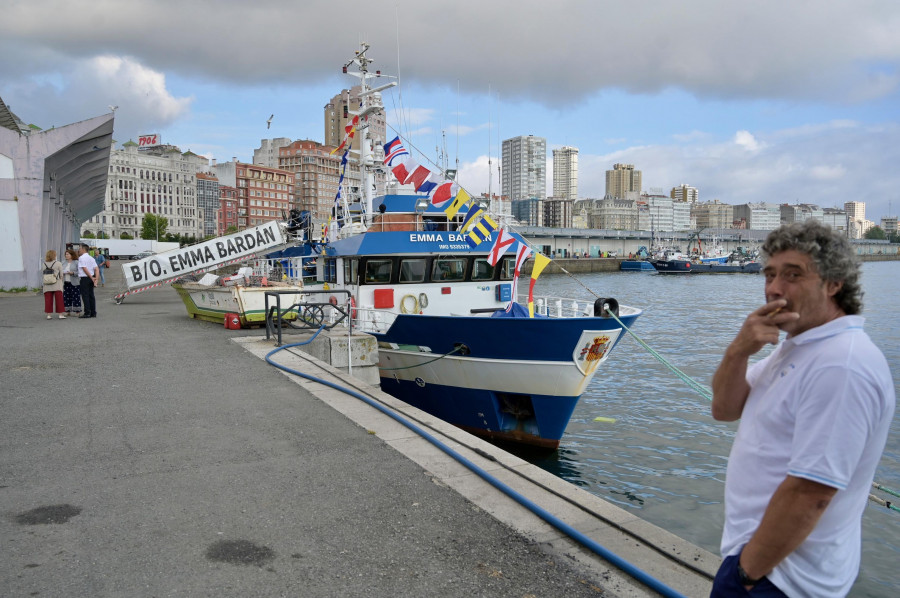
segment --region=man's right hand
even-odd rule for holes
[[[799,318],[799,314],[795,312],[782,311],[788,302],[784,299],[778,299],[768,303],[751,313],[745,320],[740,330],[725,353],[733,357],[746,359],[759,351],[767,344],[777,344],[779,340],[780,325]]]
[[[766,345],[779,343],[780,324],[799,318],[798,313],[782,311],[788,302],[782,298],[769,302],[753,312],[747,317],[738,333],[726,350],[722,360],[713,377],[712,386],[713,391],[712,412],[714,419],[722,421],[733,421],[741,417],[744,404],[750,391],[750,387],[746,380],[747,363],[750,357]]]

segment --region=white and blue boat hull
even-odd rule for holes
[[[401,400],[471,432],[492,439],[552,448],[557,447],[579,398],[622,335],[622,328],[615,319],[599,317],[514,319],[481,317],[409,316],[400,315],[387,333],[375,335],[379,342],[379,367],[382,389]],[[620,316],[627,326],[637,316]]]

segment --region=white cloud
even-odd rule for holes
[[[809,98],[856,101],[895,94],[900,86],[900,4],[883,0],[820,0],[815,3],[762,0],[747,3],[695,0],[687,4],[656,0],[634,3],[574,0],[529,4],[528,11],[512,0],[408,3],[398,11],[393,4],[380,1],[347,0],[343,13],[356,16],[336,30],[321,24],[336,22],[333,5],[323,0],[308,0],[302,10],[280,0],[257,0],[249,12],[246,3],[224,0],[211,11],[206,4],[173,0],[140,3],[105,0],[31,0],[4,7],[0,36],[34,67],[57,56],[85,58],[101,54],[130,55],[154,70],[242,83],[320,82],[333,74],[347,52],[363,38],[379,49],[377,68],[424,83],[481,92],[490,86],[506,98],[525,98],[556,106],[567,106],[600,90],[615,88],[634,93],[654,93],[675,87],[704,98]],[[222,46],[222,32],[232,31],[238,22],[244,39],[254,40],[236,50]],[[353,22],[366,22],[366,38],[351,27]],[[501,26],[511,14],[516,14],[515,26]],[[521,39],[540,38],[544,44],[522,44]]]
[[[131,58],[104,55],[93,58],[81,64],[73,74],[69,81],[69,95],[77,97],[109,97],[108,104],[117,105],[123,110],[140,114],[150,122],[159,126],[172,121],[186,113],[191,103],[191,98],[176,98],[166,89],[166,79],[164,74],[145,67]]]
[[[736,133],[734,137],[734,143],[739,146],[749,151],[754,152],[761,149],[761,145],[749,131],[741,130]]]
[[[846,170],[843,166],[838,164],[839,165],[819,165],[811,167],[809,170],[811,178],[816,180],[827,181],[839,180],[847,174]]]
[[[871,127],[843,122],[838,125],[831,124],[779,131],[764,134],[744,132],[741,143],[730,142],[636,146],[604,155],[580,154],[579,159],[579,196],[601,198],[605,190],[605,172],[618,162],[632,163],[643,173],[643,190],[660,189],[666,194],[676,184],[686,183],[699,188],[701,201],[716,199],[733,204],[764,201],[778,203],[811,203],[826,207],[840,206],[850,199],[867,202],[869,212],[876,218],[887,214],[889,200],[897,196],[893,177],[867,176],[866,185],[861,186],[856,173],[891,173],[900,159],[900,125],[893,124]],[[752,154],[745,151],[748,144],[756,149]]]
[[[192,101],[189,97],[176,97],[167,89],[165,75],[148,68],[131,58],[103,55],[84,60],[69,60],[55,75],[39,74],[31,78],[9,82],[3,93],[9,92],[25,109],[19,108],[16,113],[29,122],[47,128],[79,121],[110,112],[110,106],[117,106],[114,136],[118,141],[124,141],[141,133],[156,132],[187,114]]]
[[[496,173],[496,158],[491,159],[491,164],[489,167],[489,158],[485,154],[477,157],[474,161],[461,162],[459,168],[456,180],[470,193],[476,195],[487,192],[490,180],[492,193],[499,194],[499,185]],[[493,180],[490,179],[490,173],[493,169]]]

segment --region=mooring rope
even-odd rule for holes
[[[711,390],[684,373],[653,349],[620,320],[616,314],[606,311],[610,316],[616,320],[629,335],[661,363],[696,392],[708,400],[712,401],[712,394]],[[896,512],[900,512],[900,507],[891,501],[883,499],[870,493],[869,500]],[[597,294],[559,264],[555,262],[551,262],[595,297],[600,298]],[[871,486],[876,489],[899,498],[900,493],[881,484],[873,481]]]
[[[631,337],[650,353],[655,358],[662,364],[676,375],[680,379],[702,396],[708,400],[712,401],[712,393],[710,389],[683,372],[667,360],[645,342],[628,327],[614,314],[608,311],[609,315],[613,317]],[[601,298],[594,291],[581,282],[578,278],[554,261],[551,263],[556,265],[560,270],[575,281],[596,298]]]

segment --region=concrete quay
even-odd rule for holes
[[[7,596],[651,596],[656,594],[565,536],[398,422],[351,396],[276,369],[261,358],[276,347],[261,329],[236,331],[190,318],[174,290],[166,286],[130,296],[119,306],[111,300],[120,289],[121,271],[108,269],[106,287],[98,289],[98,318],[46,320],[40,294],[10,294],[0,297],[0,323],[3,415],[0,425],[0,595]],[[511,455],[388,396],[297,350],[283,350],[272,357],[281,364],[355,388],[414,421],[522,494],[642,570],[686,596],[707,596],[719,558]]]

